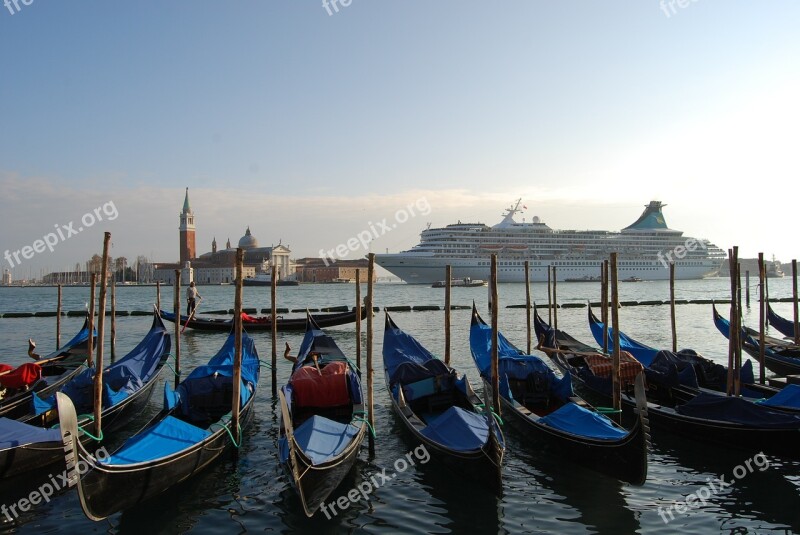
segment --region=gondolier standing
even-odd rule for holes
[[[201,297],[198,292],[194,281],[193,280],[187,288],[186,296],[187,298],[187,316],[191,316],[196,306],[196,300]]]

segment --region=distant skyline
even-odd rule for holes
[[[12,10],[0,6],[0,73],[0,193],[4,225],[0,229],[0,253],[20,251],[69,224],[111,203],[117,212],[15,263],[14,278],[38,277],[42,270],[68,270],[101,251],[103,230],[112,231],[112,255],[174,263],[178,256],[178,218],[186,186],[196,216],[198,253],[209,252],[214,236],[221,248],[229,237],[234,247],[248,225],[262,246],[283,242],[299,258],[335,248],[425,198],[430,212],[412,215],[349,256],[406,249],[417,243],[421,229],[462,221],[500,222],[502,211],[519,197],[528,208],[519,220],[539,215],[553,229],[619,230],[633,222],[650,200],[664,201],[667,224],[689,236],[708,239],[723,249],[739,244],[741,257],[754,257],[760,251],[786,262],[799,255],[792,220],[799,180],[800,112],[800,5],[789,0],[766,3],[697,1],[675,10],[669,2],[537,2],[511,0],[498,5],[461,1],[376,3],[357,0],[330,13],[323,2],[219,2],[111,4],[92,0],[77,4],[36,1]]]

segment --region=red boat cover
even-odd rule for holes
[[[242,316],[242,319],[243,323],[268,323],[267,318],[260,318],[251,316],[243,312],[241,316]]]
[[[343,362],[331,362],[321,369],[322,374],[313,366],[303,366],[293,373],[291,379],[294,400],[297,405],[303,407],[332,407],[350,404],[347,380],[347,365]]]
[[[19,389],[31,385],[41,378],[41,367],[35,363],[27,363],[20,366],[9,373],[0,377],[0,385],[9,389]]]

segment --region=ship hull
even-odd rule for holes
[[[467,277],[486,280],[490,278],[490,258],[454,258],[409,254],[378,254],[376,258],[376,263],[408,284],[431,284],[441,280],[447,265],[452,266],[452,277],[457,278]],[[555,263],[557,281],[585,277],[600,276],[600,260],[578,259],[573,260],[530,260],[530,281],[535,282],[546,282],[548,278],[548,268]],[[618,276],[620,280],[636,276],[644,281],[669,280],[669,268],[658,262],[644,262],[640,260],[627,260],[623,258],[618,261]],[[683,280],[701,279],[716,273],[719,268],[719,263],[712,260],[692,261],[694,265],[678,265],[676,271],[676,279]],[[515,283],[525,282],[524,259],[505,259],[501,257],[498,260],[498,282]]]

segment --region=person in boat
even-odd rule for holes
[[[191,316],[196,307],[197,300],[202,298],[197,290],[196,286],[194,281],[192,281],[187,288],[186,297],[187,295],[187,316]]]

